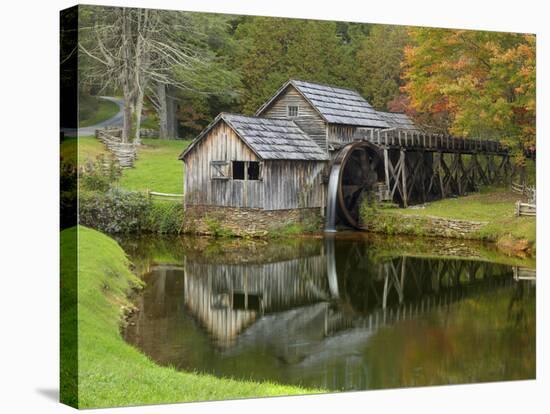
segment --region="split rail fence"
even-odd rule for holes
[[[113,155],[118,162],[121,168],[132,168],[137,157],[137,153],[136,146],[132,143],[123,143],[121,138],[122,132],[120,129],[111,129],[108,128],[104,129],[96,129],[95,134],[96,138],[102,142]]]
[[[516,208],[515,212],[517,217],[522,216],[536,216],[536,188],[525,185],[527,184],[522,184],[512,183],[511,188],[514,193],[520,194],[528,198],[528,203],[525,203],[520,200],[516,201]]]
[[[516,216],[536,216],[536,205],[534,204],[524,203],[520,201],[516,201]]]
[[[526,196],[531,204],[535,204],[536,202],[536,189],[535,187],[527,186],[526,184],[522,184],[512,183],[511,188],[513,192]]]

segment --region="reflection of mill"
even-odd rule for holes
[[[225,345],[232,343],[236,336],[263,314],[277,312],[299,306],[327,300],[326,288],[327,280],[323,256],[313,256],[304,258],[265,264],[217,264],[193,262],[186,259],[185,268],[185,286],[184,291],[186,305],[220,344]]]
[[[184,291],[185,305],[225,352],[233,353],[250,346],[260,344],[273,350],[284,361],[303,362],[313,353],[318,353],[330,346],[341,352],[363,340],[384,325],[417,317],[438,307],[444,307],[478,290],[502,286],[513,281],[510,268],[480,261],[458,260],[430,260],[411,257],[380,259],[371,257],[367,251],[361,250],[362,243],[347,244],[337,250],[333,239],[328,238],[316,254],[289,260],[258,264],[253,263],[223,264],[204,263],[187,259],[184,266],[185,274]],[[286,340],[289,336],[302,338],[289,345]]]

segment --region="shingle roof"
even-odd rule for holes
[[[386,121],[390,128],[397,128],[411,130],[419,130],[414,123],[406,114],[402,113],[381,112],[379,111],[379,115]]]
[[[290,85],[296,88],[304,97],[319,113],[327,123],[361,126],[366,127],[373,127],[388,128],[387,123],[381,118],[376,110],[357,92],[353,90],[298,80],[290,80],[267,102],[258,110],[257,115],[260,115],[274,100],[278,96]]]
[[[278,159],[283,160],[327,160],[328,156],[313,140],[292,121],[288,120],[255,117],[233,114],[221,113],[216,118],[194,141],[178,158],[183,159],[200,140],[221,120],[225,121],[251,149],[260,158],[266,160]]]

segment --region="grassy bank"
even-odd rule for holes
[[[79,127],[88,127],[107,120],[116,115],[119,111],[118,105],[110,101],[93,96],[85,95],[81,95],[79,98]]]
[[[502,264],[506,265],[532,268],[536,267],[536,257],[528,256],[523,257],[506,254],[495,247],[494,243],[488,243],[478,240],[470,240],[446,238],[420,237],[401,235],[388,235],[377,233],[349,231],[351,232],[340,232],[338,237],[359,240],[364,240],[376,246],[375,250],[376,256],[382,259],[403,256],[432,259],[446,259],[453,260],[459,258],[466,260],[476,260]]]
[[[188,146],[191,141],[171,140],[144,139],[143,144],[138,151],[138,159],[135,164],[135,168],[124,170],[119,183],[121,187],[130,190],[140,191],[149,190],[160,192],[181,194],[183,191],[183,162],[177,159],[181,152]]]
[[[431,202],[423,206],[404,209],[394,208],[386,208],[375,210],[365,208],[362,217],[366,223],[373,223],[377,230],[391,229],[392,234],[404,234],[423,235],[428,229],[423,228],[424,225],[430,225],[430,218],[434,217],[479,222],[484,224],[477,230],[466,237],[468,238],[503,243],[509,242],[513,244],[522,241],[522,245],[528,245],[534,248],[536,236],[536,219],[532,217],[515,217],[515,202],[522,197],[504,188],[486,188],[481,191],[464,197],[452,198]],[[409,223],[414,223],[414,227],[410,227]]]
[[[315,391],[269,383],[260,383],[217,378],[212,376],[177,371],[172,368],[160,367],[123,340],[120,334],[120,323],[124,310],[132,307],[126,296],[135,288],[140,286],[141,282],[129,269],[129,262],[123,250],[115,241],[103,234],[81,226],[78,230],[78,347],[78,396],[66,395],[67,391],[72,389],[70,382],[74,380],[68,372],[62,370],[62,379],[69,382],[62,385],[62,399],[84,408],[194,401],[310,393]],[[61,272],[61,281],[64,295],[71,293],[71,273],[76,271],[74,262],[63,260]],[[69,257],[74,246],[76,228],[71,228],[61,233],[62,252]],[[71,306],[63,308],[62,319],[71,317]],[[70,358],[70,352],[64,356]]]

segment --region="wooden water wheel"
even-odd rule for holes
[[[381,149],[371,143],[362,141],[347,145],[337,155],[332,166],[339,169],[337,192],[338,206],[338,215],[350,225],[359,229],[359,212],[362,201],[367,197],[374,195],[375,187],[378,181],[384,180],[383,159]]]

